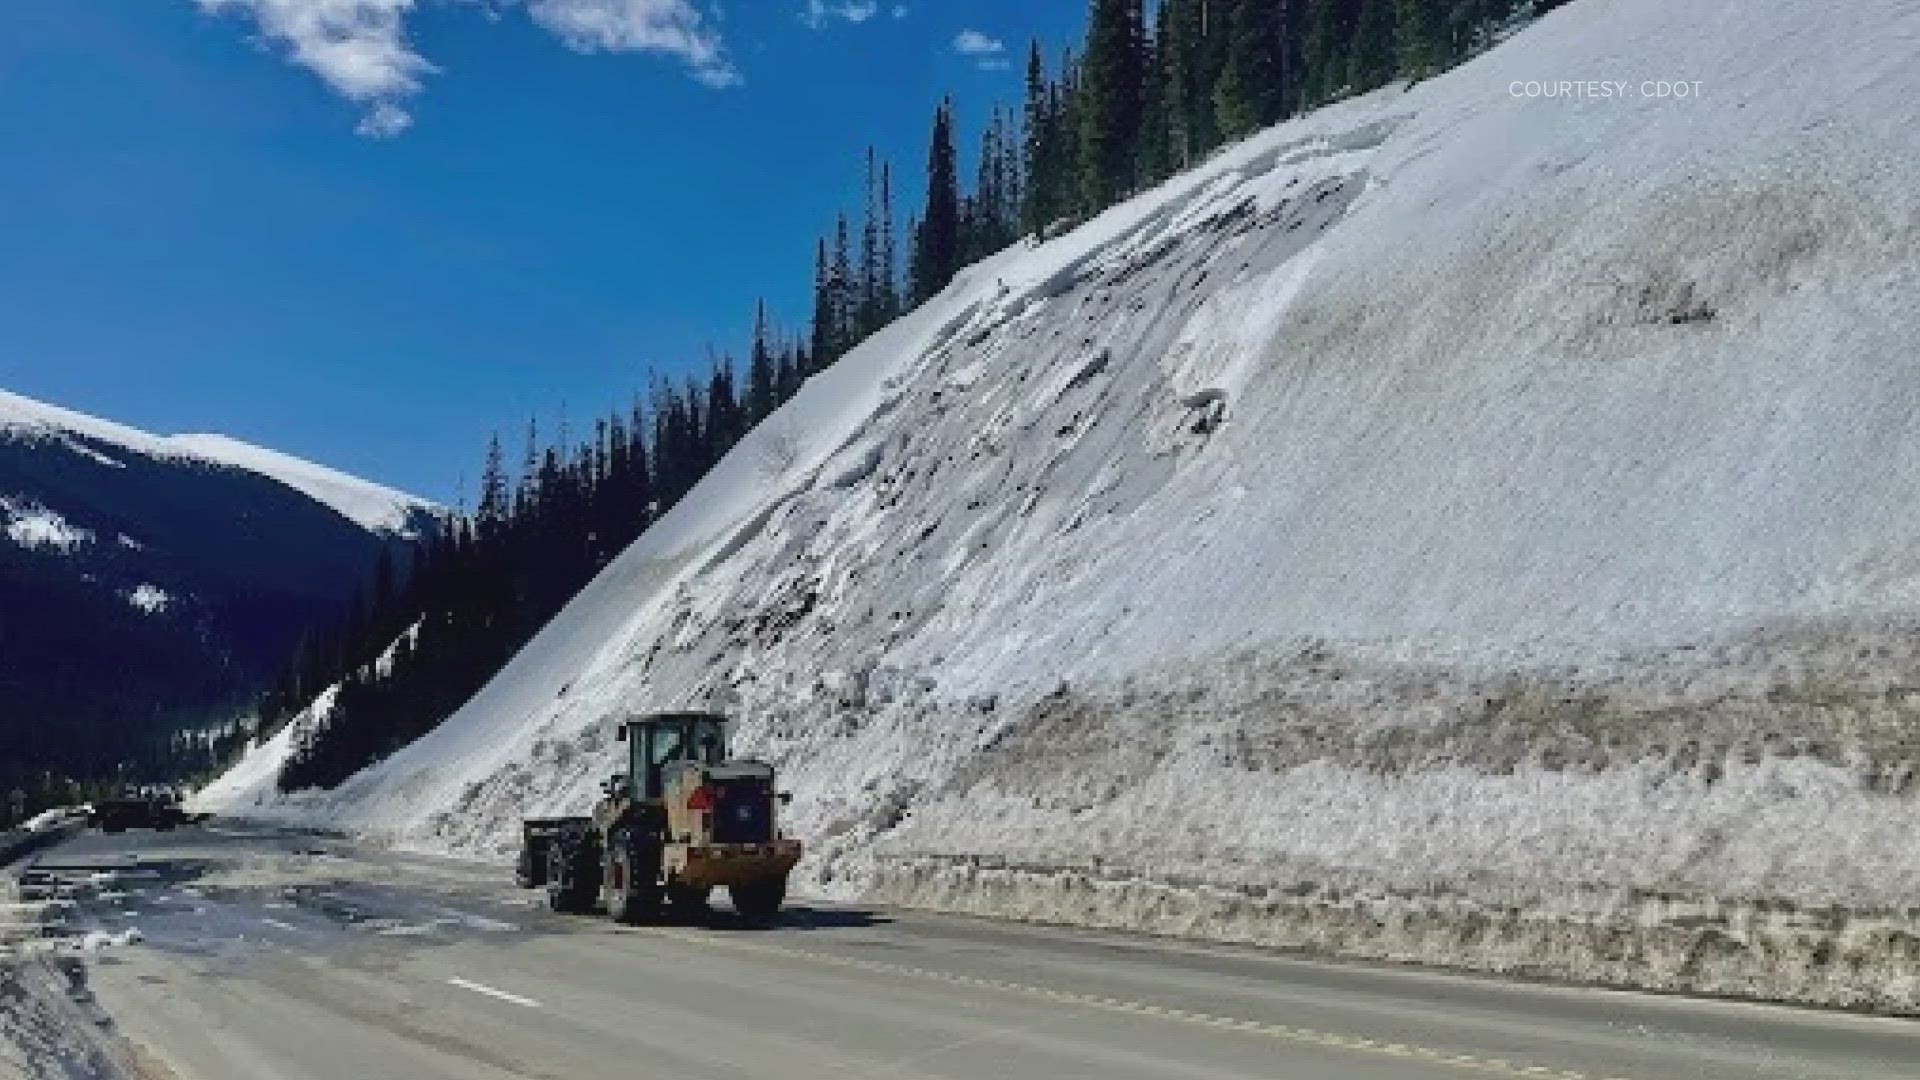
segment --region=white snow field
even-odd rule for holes
[[[406,846],[494,859],[509,853],[521,815],[582,811],[614,763],[613,721],[649,709],[707,704],[738,714],[743,745],[784,770],[810,892],[1592,980],[1906,1010],[1920,1010],[1920,183],[1920,6],[1906,0],[1716,2],[1577,0],[1461,70],[1282,124],[1054,241],[997,255],[806,386],[443,727],[332,793],[275,797],[271,743],[205,799],[221,810],[336,825]],[[1528,98],[1516,81],[1697,81],[1691,97]]]
[[[305,495],[369,531],[408,535],[416,529],[419,517],[441,515],[443,511],[422,499],[314,463],[218,435],[159,436],[0,390],[0,439],[58,441],[78,453],[110,468],[121,463],[111,455],[117,450],[168,460],[189,460],[256,473]],[[107,452],[78,438],[107,445]]]

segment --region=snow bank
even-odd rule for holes
[[[612,722],[634,711],[699,704],[737,712],[746,746],[785,770],[812,891],[1592,979],[1920,1010],[1920,514],[1914,342],[1920,339],[1920,134],[1905,120],[1920,89],[1920,10],[1897,0],[1861,0],[1841,19],[1813,0],[1725,8],[1644,0],[1577,0],[1462,70],[1283,124],[1056,240],[1003,253],[809,383],[440,730],[329,795],[278,800],[266,780],[227,783],[227,803],[458,854],[504,856],[521,815],[580,811],[613,760]],[[1697,98],[1530,99],[1511,88],[1540,78],[1698,81]]]
[[[119,450],[167,460],[188,460],[255,473],[291,488],[328,507],[369,531],[408,535],[417,530],[420,519],[444,513],[429,502],[317,464],[218,435],[159,436],[0,390],[0,438],[56,440],[83,456],[109,467],[123,467],[125,463],[100,450]]]

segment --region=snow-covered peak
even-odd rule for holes
[[[195,434],[170,437],[166,443],[199,457],[251,471],[285,484],[328,506],[371,531],[406,533],[417,514],[438,512],[434,506],[414,496],[309,461],[216,434]]]
[[[223,436],[211,434],[161,436],[0,390],[0,436],[58,440],[73,450],[110,466],[119,464],[99,447],[76,442],[78,438],[155,458],[196,461],[249,471],[294,489],[370,531],[406,535],[414,529],[419,517],[442,513],[433,503],[325,466]]]

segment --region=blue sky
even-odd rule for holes
[[[1082,0],[910,0],[902,6],[845,0],[509,0],[6,0],[0,21],[0,387],[163,433],[216,430],[448,501],[473,474],[488,431],[517,435],[534,412],[550,426],[564,407],[577,419],[627,398],[649,372],[704,367],[708,346],[739,352],[758,296],[795,329],[808,317],[812,242],[837,209],[859,205],[863,148],[871,141],[902,170],[916,197],[933,104],[952,91],[971,140],[991,103],[1018,101],[1024,42],[1037,34],[1055,51],[1079,35]],[[1004,43],[1011,69],[995,70],[992,53],[966,30]]]

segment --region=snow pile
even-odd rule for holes
[[[116,932],[100,930],[91,930],[82,935],[76,943],[76,948],[83,952],[98,952],[109,948],[124,947],[144,941],[144,934],[136,927],[129,927]]]
[[[807,385],[437,732],[328,795],[273,796],[273,744],[250,756],[207,803],[359,830],[425,849],[500,858],[522,815],[581,811],[613,762],[612,721],[649,709],[702,704],[738,713],[746,747],[783,768],[812,891],[1620,982],[1920,1010],[1920,444],[1911,434],[1919,392],[1920,132],[1905,120],[1920,89],[1920,9],[1899,0],[1723,6],[1577,0],[1462,70],[1279,126],[1056,240],[997,255]],[[1537,79],[1699,82],[1695,97],[1531,98],[1512,88]]]
[[[37,958],[21,962],[0,962],[0,1074],[48,1080],[108,1080],[156,1076],[155,1070],[143,1067],[139,1055],[127,1041],[111,1031],[109,1018],[94,1001],[84,966],[77,958]]]
[[[0,438],[55,441],[72,451],[107,467],[124,467],[124,462],[102,451],[102,447],[167,460],[187,460],[256,473],[308,496],[370,531],[412,536],[422,518],[442,515],[441,509],[423,500],[323,466],[218,435],[159,436],[0,390]]]
[[[17,546],[27,549],[47,549],[69,554],[94,540],[91,531],[74,526],[58,513],[41,505],[20,503],[0,497],[0,515],[5,517],[7,537]]]

